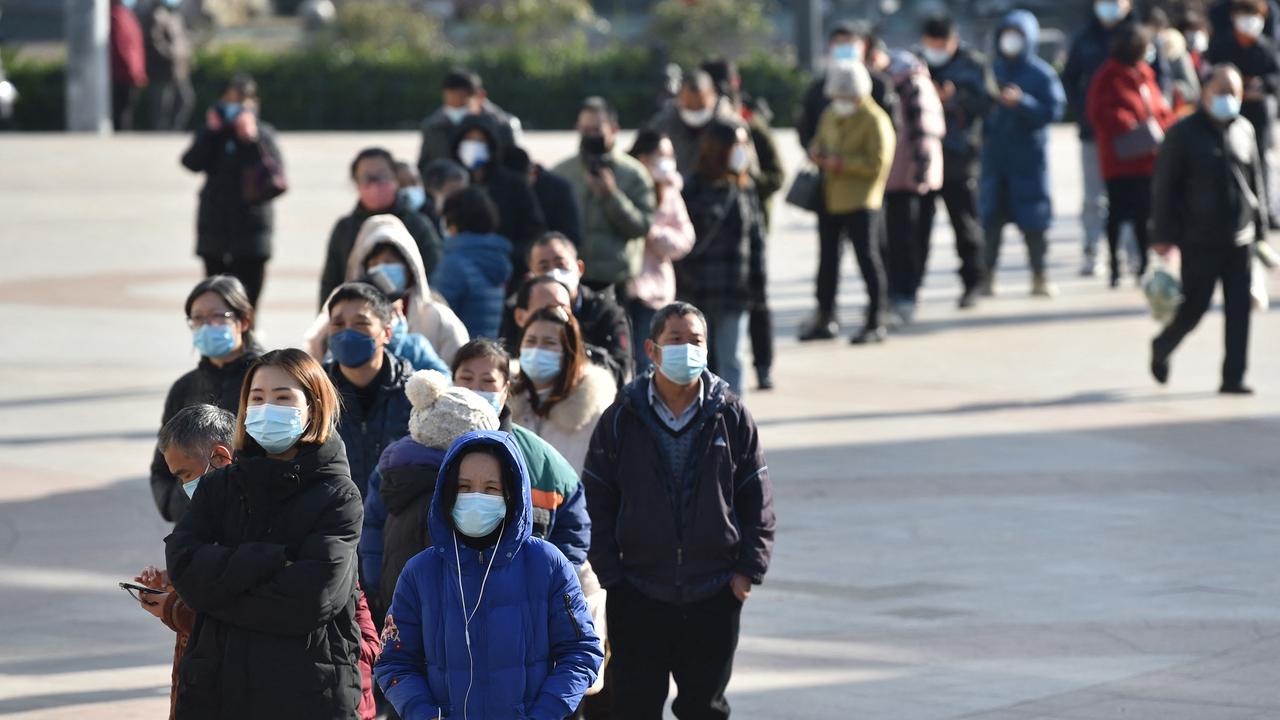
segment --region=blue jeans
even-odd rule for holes
[[[707,324],[708,360],[711,371],[727,382],[735,394],[745,398],[745,388],[743,384],[743,360],[744,341],[748,334],[749,312],[745,309],[706,313]]]

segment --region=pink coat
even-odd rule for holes
[[[923,194],[941,189],[943,182],[943,139],[946,133],[946,125],[943,107],[927,68],[912,56],[901,57],[896,54],[890,70],[900,99],[896,150],[886,190],[890,192],[907,192]]]
[[[686,256],[695,243],[695,232],[681,194],[681,183],[677,175],[674,183],[666,187],[656,211],[655,219],[647,236],[641,271],[629,282],[630,294],[651,308],[658,309],[674,301],[676,294],[676,283],[672,262]]]

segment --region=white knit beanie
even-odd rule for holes
[[[465,433],[476,430],[499,430],[499,420],[493,408],[480,396],[465,388],[452,386],[448,377],[435,370],[424,370],[415,373],[406,384],[405,391],[413,407],[409,421],[409,434],[416,441],[427,447],[443,450],[447,450],[456,439]]]

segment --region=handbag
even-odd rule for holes
[[[272,200],[287,192],[288,185],[281,160],[276,153],[273,146],[260,136],[257,142],[257,160],[243,167],[241,171],[241,189],[242,199],[247,203],[252,205],[261,204]]]
[[[1114,138],[1113,147],[1118,160],[1132,160],[1148,157],[1156,154],[1164,138],[1165,132],[1154,116],[1148,86],[1144,83],[1139,90],[1147,113],[1146,119],[1133,129]]]
[[[821,177],[815,167],[808,167],[798,173],[794,179],[785,199],[787,203],[800,209],[816,213],[821,211],[823,206]]]

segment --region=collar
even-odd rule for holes
[[[678,416],[668,407],[656,390],[656,372],[650,375],[647,391],[648,402],[664,425],[674,431],[680,430],[686,427],[689,423],[699,412],[703,406],[707,388],[701,377],[697,379],[698,387],[694,401]]]

